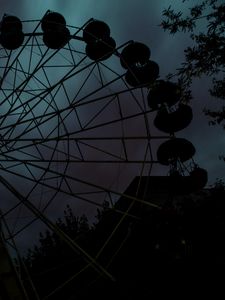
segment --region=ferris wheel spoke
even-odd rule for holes
[[[25,197],[27,199],[29,199],[29,197],[34,191],[38,184],[46,188],[49,188],[54,191],[53,195],[50,198],[40,211],[45,212],[50,205],[54,200],[57,194],[63,194],[70,197],[74,198],[74,200],[78,199],[86,203],[95,207],[98,207],[103,208],[103,204],[85,197],[85,195],[91,194],[89,195],[97,194],[106,193],[102,191],[81,192],[75,193],[70,189],[70,191],[62,189],[60,189],[47,183],[47,180],[44,179],[46,172],[42,174],[42,176],[38,179],[34,179],[33,176],[28,177],[23,174],[19,174],[19,173],[9,169],[5,170],[3,170],[10,174],[21,177],[35,184],[34,185],[33,187]],[[39,218],[35,217],[30,221],[27,224],[18,229],[13,233],[11,233],[11,237],[9,238],[14,238],[30,226],[35,222],[39,220]],[[124,215],[133,219],[134,220],[140,219],[136,216],[126,211],[124,211],[114,207],[112,207],[115,213],[117,213],[120,215]],[[22,203],[18,203],[12,207],[2,215],[5,218],[21,205],[22,205]],[[63,180],[67,180],[65,178],[61,178],[61,185]],[[109,195],[110,197],[110,193],[109,191]]]
[[[77,177],[66,174],[63,174],[63,179],[64,178],[65,178],[69,181],[68,182],[78,183],[82,185],[86,186],[86,188],[92,188],[96,191],[104,191],[113,195],[122,197],[126,198],[131,201],[133,201],[133,200],[139,203],[141,203],[151,207],[159,208],[159,206],[150,202],[140,199],[134,196],[128,195],[108,188],[82,179],[77,178]],[[26,162],[27,165],[43,171],[47,170],[46,169],[46,168],[38,164],[30,162]],[[50,164],[48,167],[48,173],[56,176],[56,178],[61,178],[62,176],[62,174],[59,172],[53,169],[50,169]],[[19,158],[18,161],[20,162]]]
[[[126,207],[125,212],[118,221],[115,225],[103,244],[98,251],[98,253],[96,255],[97,260],[103,254],[105,249],[118,231],[125,220],[127,216],[134,206],[135,204],[135,200],[131,200],[127,208]],[[144,163],[143,163],[139,178],[138,182],[138,186],[136,192],[135,190],[135,195],[137,198],[140,189],[140,185],[142,178],[144,167]],[[124,242],[127,238],[129,234],[129,232],[128,231],[126,238],[121,241],[117,247],[119,249],[123,246]],[[108,263],[107,262],[107,266],[109,266],[116,255],[118,250],[117,250],[110,259]],[[145,152],[144,159],[146,160],[148,148],[148,144]],[[159,209],[160,207],[158,206],[157,208]]]
[[[25,75],[25,80],[22,81],[16,88],[17,91],[20,91],[16,98],[16,100],[17,100],[19,96],[25,89],[25,88],[28,84],[34,78],[35,74],[36,73],[41,69],[43,68],[43,64],[47,61],[53,57],[51,56],[55,54],[55,53],[50,56],[42,65],[42,61],[44,57],[45,57],[48,51],[48,49],[47,49],[44,54],[43,56],[34,69],[31,73],[29,73],[27,77]],[[20,105],[16,107],[13,107],[16,102],[15,100],[13,104],[12,104],[10,108],[6,114],[2,116],[1,117],[0,119],[2,119],[1,123],[2,125],[4,121],[7,116],[14,112],[18,110],[25,105],[26,105],[40,96],[44,93],[46,92],[46,88],[45,90],[36,96],[33,97],[29,99]],[[2,105],[6,101],[11,97],[13,96],[14,90],[1,102]],[[71,70],[67,73],[69,74],[71,71]],[[56,85],[54,86],[57,86],[57,82]]]
[[[69,133],[69,136],[73,136],[77,134],[86,132],[94,130],[102,127],[119,123],[121,123],[121,121],[124,121],[129,120],[143,116],[145,113],[146,115],[151,112],[151,110],[149,110],[143,113],[136,113],[122,118],[118,118],[111,121],[105,122],[85,128],[80,129]],[[16,137],[18,140],[21,136],[22,138],[26,132],[27,133],[33,130],[34,129],[32,126],[32,128],[23,133]],[[50,118],[44,120],[41,124],[43,124],[47,122],[52,119],[52,116],[48,117]],[[55,127],[53,131],[48,134],[47,138],[49,138],[58,127]],[[59,136],[64,137],[68,136],[68,132]]]
[[[27,139],[22,137],[16,138],[12,140],[8,139],[2,141],[7,145],[13,142],[13,147],[12,145],[11,150],[8,146],[6,153],[12,152],[17,150],[19,151],[28,148],[32,147],[35,143],[35,147],[38,148],[39,145],[46,145],[46,143],[56,141],[68,141],[69,140],[77,142],[82,141],[82,139],[88,141],[88,137],[73,137],[80,133],[88,132],[88,130],[91,130],[121,121],[121,119],[118,119],[111,122],[107,122],[99,125],[69,133],[60,135],[53,137],[51,136],[45,139],[36,139],[38,138],[31,139]],[[168,139],[171,137],[169,136],[150,136],[148,135],[146,140],[149,142],[154,139]],[[77,161],[86,161],[80,155],[78,156],[73,157]],[[116,139],[122,141],[124,147],[124,141],[128,139],[122,136]],[[103,139],[97,137],[92,140],[95,141],[104,141],[104,137]],[[128,117],[122,119],[126,120],[134,117],[135,116],[130,116]],[[105,140],[111,141],[113,138],[111,139],[109,138],[105,138]],[[68,154],[64,153],[65,155],[64,160],[67,159],[67,155]],[[141,115],[136,113],[135,117],[138,117]],[[44,155],[41,155],[40,159],[43,159]],[[22,142],[27,142],[23,145],[21,145]],[[39,149],[39,153],[41,153],[40,147]],[[129,159],[125,161],[129,163],[129,161]],[[136,140],[139,137],[135,137]],[[144,137],[140,137],[141,140]],[[132,163],[131,159],[130,163]],[[132,139],[132,137],[129,138]],[[19,144],[19,146],[16,145]],[[100,148],[99,149],[101,152]],[[125,149],[126,152],[126,147]],[[3,154],[5,153],[4,151]]]
[[[81,72],[86,70],[90,66],[94,65],[94,62],[92,62],[88,65],[86,65],[78,70],[76,70],[80,64],[87,58],[85,57],[80,60],[80,61],[77,65],[72,67],[62,78],[52,85],[47,89],[45,89],[40,93],[27,100],[21,105],[19,105],[13,108],[13,104],[5,115],[0,116],[1,124],[2,125],[5,120],[10,114],[14,113],[19,110],[25,105],[32,102],[33,101],[41,99],[45,97],[60,84],[69,79],[70,79]],[[16,90],[21,90],[20,94],[24,89],[24,84],[26,87],[27,82],[33,77],[35,72],[33,71],[28,78],[24,81],[18,86],[17,85]],[[1,104],[4,104],[4,101],[6,101],[13,95],[14,91],[12,91],[3,101]],[[42,67],[42,65],[38,67],[39,71]],[[33,110],[37,103],[36,104],[35,102],[35,106],[32,107]],[[13,102],[16,103],[16,102],[17,101]]]
[[[132,40],[118,46],[111,35],[107,24],[90,18],[82,27],[68,26],[60,14],[48,11],[41,20],[35,20],[36,24],[22,21],[24,39],[19,46],[6,35],[5,48],[0,49],[1,64],[0,69],[0,104],[1,108],[0,119],[0,182],[9,201],[3,204],[2,214],[9,226],[8,242],[20,242],[24,236],[28,236],[42,228],[44,224],[54,232],[75,251],[84,262],[81,270],[67,280],[72,281],[88,268],[93,268],[97,273],[93,272],[89,283],[103,276],[114,279],[108,271],[108,267],[124,244],[119,242],[103,266],[98,263],[105,253],[106,249],[128,216],[132,223],[139,222],[141,218],[134,208],[144,207],[147,211],[161,209],[148,194],[148,189],[139,190],[152,173],[159,162],[156,150],[159,140],[172,138],[170,134],[158,134],[152,127],[152,112],[159,110],[149,104],[149,93],[154,86],[148,77],[145,82],[145,66],[151,66],[148,55],[150,51],[147,46]],[[85,211],[89,221],[95,218],[95,210],[108,208],[116,215],[115,222],[102,241],[96,252],[96,258],[91,257],[80,245],[73,241],[51,221],[61,215],[66,204],[76,211],[77,216]],[[86,29],[96,24],[103,24],[109,36],[107,40],[101,36],[101,29],[96,35]],[[134,176],[139,182],[132,191],[126,188]],[[68,283],[64,282],[44,298],[51,297]],[[146,56],[139,60],[136,49],[144,49]],[[57,22],[52,24],[51,17],[59,17],[63,24]],[[90,45],[87,35],[96,42]],[[143,66],[144,73],[139,75],[135,68],[142,71]],[[126,62],[126,50],[130,56]],[[57,27],[63,28],[57,33]],[[157,64],[151,60],[153,66]]]
[[[122,118],[118,118],[111,121],[101,123],[90,127],[77,130],[72,132],[61,134],[60,135],[61,138],[64,137],[72,136],[77,134],[86,132],[102,127],[118,123],[121,123],[122,121],[129,120],[133,118],[137,118],[143,115],[143,114],[144,113],[135,113],[137,114],[130,115],[121,119]],[[25,130],[17,136],[12,138],[12,142],[14,140],[24,139],[23,138],[27,133],[32,132],[35,128],[34,126],[30,128],[29,128],[33,121],[32,117],[28,123],[28,129]],[[44,119],[39,126],[44,124],[51,120],[53,118],[52,113],[49,117]],[[43,141],[47,140],[51,135],[55,132],[59,125],[56,126],[48,135]],[[1,129],[5,129],[4,130],[8,128],[9,132],[12,130],[12,126],[7,126]],[[2,137],[3,142],[5,138],[8,144],[11,141],[3,136]],[[144,114],[148,114],[152,111],[148,110]],[[22,124],[27,123],[27,120],[22,123]],[[57,135],[53,138],[57,139]],[[41,119],[44,116],[40,116]]]
[[[18,121],[17,119],[17,124],[14,125],[18,125],[21,124],[21,120],[24,119],[25,116],[33,110],[34,110],[34,108],[38,105],[38,101],[34,104],[35,105],[31,107],[23,114],[22,114],[20,119]],[[35,119],[32,115],[32,121],[36,122],[35,121]],[[47,95],[50,91],[51,92],[51,87],[49,92],[48,90]],[[25,102],[25,104],[28,104],[28,102]],[[22,104],[23,106],[25,105],[23,104]],[[3,127],[2,127],[3,129],[5,128]],[[37,97],[32,97],[35,98]],[[57,91],[56,92],[57,94]],[[53,116],[54,118],[54,115]],[[11,129],[12,131],[12,128]]]
[[[60,109],[58,112],[60,114],[69,110],[77,109],[78,107],[82,107],[88,105],[93,104],[96,102],[101,101],[115,95],[122,95],[128,91],[126,90],[121,90],[121,91],[107,95],[95,98],[85,102],[86,103],[82,103],[74,105],[69,105],[65,108]],[[42,118],[46,118],[45,119],[41,124],[45,123],[49,121],[53,118],[55,117],[56,113],[54,110],[53,112],[45,113],[45,115],[38,115],[33,119],[34,118],[29,118],[25,120],[20,120],[20,122],[16,125],[22,125],[28,123],[29,123],[35,119],[40,121]],[[49,93],[48,89],[47,91],[43,91],[41,97],[40,95],[36,96],[36,95],[32,98],[37,98],[38,96],[38,100],[36,104],[35,103],[36,107]],[[10,129],[11,128],[11,124],[3,126],[2,125],[2,130]],[[31,128],[34,129],[35,127]],[[151,111],[150,109],[149,113]]]
[[[51,150],[50,154],[54,150],[57,155],[62,155],[61,158],[58,157],[54,159],[54,162],[63,162],[92,163],[114,163],[142,163],[143,161],[141,158],[134,160],[127,154],[127,142],[131,142],[138,141],[142,143],[145,141],[145,144],[149,146],[149,156],[150,160],[147,160],[146,163],[155,162],[152,155],[151,148],[149,144],[151,140],[164,139],[169,139],[171,136],[151,136],[150,138],[147,136],[135,136],[103,137],[81,137],[77,138],[66,136],[68,137],[58,137],[56,138],[52,137],[44,140],[40,139],[15,139],[14,143],[10,147],[6,147],[5,151],[1,150],[1,154],[4,159],[0,158],[0,162],[9,161],[17,161],[17,154],[15,157],[15,152],[17,152],[25,155],[24,162],[28,160],[39,162],[49,161],[46,157],[46,153],[45,149]],[[95,150],[100,154],[105,154],[106,158],[91,160],[84,157],[81,149],[81,145],[85,145],[86,149]],[[67,147],[66,150],[61,150],[62,147],[56,148],[56,142],[60,142]],[[119,156],[118,151],[113,151],[114,147],[122,149]],[[10,140],[5,140],[6,146],[9,142],[13,142]],[[36,148],[36,154],[34,153],[33,148]],[[55,146],[50,146],[53,142]],[[11,158],[6,157],[11,154]],[[110,156],[114,160],[109,160]],[[74,149],[76,150],[74,154]]]
[[[38,71],[40,67],[41,61],[39,63],[29,76],[16,87],[16,89],[20,90],[19,94],[16,99],[18,99],[19,96],[31,80],[33,79],[33,75]],[[18,107],[13,108],[16,102],[15,100],[14,102],[11,106],[6,114],[2,116],[1,117],[0,119],[2,119],[1,122],[1,126],[5,120],[6,117],[11,113],[18,109]],[[1,105],[5,103],[9,98],[13,96],[14,92],[13,90],[1,103]],[[44,56],[45,58],[45,56],[48,51],[48,49],[46,49]],[[21,106],[20,104],[19,109]],[[26,104],[25,102],[24,104]]]
[[[0,180],[5,187],[13,194],[17,197],[19,201],[23,203],[31,212],[42,220],[45,225],[59,236],[73,251],[79,253],[86,261],[92,267],[99,273],[105,276],[111,280],[114,281],[114,279],[112,275],[103,267],[91,256],[73,240],[67,235],[57,226],[51,221],[47,218],[30,202],[24,197],[12,186],[2,177],[0,175]]]

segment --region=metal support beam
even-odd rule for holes
[[[103,267],[90,255],[73,240],[66,234],[57,226],[50,220],[39,210],[21,194],[4,178],[0,175],[0,182],[22,203],[38,218],[51,230],[57,234],[61,240],[65,242],[71,249],[77,253],[78,253],[87,261],[88,265],[95,269],[98,273],[115,282],[115,278]]]

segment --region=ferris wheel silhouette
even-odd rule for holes
[[[118,47],[108,25],[102,21],[90,19],[81,27],[67,25],[63,15],[48,10],[41,20],[22,21],[16,16],[4,15],[0,26],[0,62],[0,96],[0,181],[3,188],[4,202],[1,206],[1,217],[7,222],[9,231],[3,230],[6,241],[20,240],[25,236],[31,236],[36,223],[42,223],[52,230],[74,250],[80,254],[97,272],[113,280],[113,275],[60,229],[54,223],[54,216],[60,215],[66,202],[79,211],[95,212],[96,207],[102,207],[104,201],[108,201],[113,209],[116,201],[122,196],[134,202],[157,207],[147,200],[139,199],[134,195],[124,195],[125,188],[134,176],[150,176],[154,164],[160,164],[168,167],[170,176],[192,176],[192,186],[204,186],[207,180],[206,171],[198,167],[193,160],[195,149],[192,143],[183,138],[176,138],[174,134],[189,125],[192,119],[192,108],[182,100],[182,88],[176,83],[161,79],[159,75],[159,65],[151,59],[151,52],[148,46],[140,42],[129,41]],[[126,218],[127,212],[121,211],[121,218]],[[185,165],[186,160],[191,164]]]

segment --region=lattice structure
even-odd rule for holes
[[[2,218],[7,221],[9,231],[5,235],[5,239],[9,242],[13,239],[21,242],[24,236],[28,238],[41,229],[36,225],[42,223],[52,230],[87,261],[97,272],[113,280],[113,275],[58,228],[53,223],[54,216],[59,215],[67,203],[80,212],[84,210],[91,215],[106,199],[113,208],[116,200],[122,196],[146,205],[152,204],[131,195],[124,195],[123,191],[134,176],[150,176],[154,164],[172,165],[173,172],[178,160],[182,163],[191,158],[195,151],[182,155],[189,148],[174,138],[174,132],[182,129],[190,123],[192,118],[191,108],[185,105],[174,108],[177,103],[181,103],[181,91],[176,84],[159,80],[159,65],[150,59],[150,49],[142,43],[129,41],[122,45],[117,46],[106,23],[92,19],[80,27],[68,26],[63,16],[58,13],[48,11],[41,20],[21,21],[17,17],[5,15],[1,22],[0,77],[0,102],[1,106],[0,119],[0,181],[5,188],[3,192],[5,200],[2,206]],[[162,145],[157,152],[160,140],[172,138],[172,143]],[[158,110],[154,126],[151,116]],[[127,213],[122,212],[123,219]]]

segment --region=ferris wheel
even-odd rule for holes
[[[150,59],[151,53],[148,46],[140,42],[130,41],[118,46],[107,23],[90,18],[82,27],[69,26],[62,15],[48,10],[41,20],[22,21],[16,16],[5,15],[1,21],[0,78],[0,179],[3,198],[1,206],[1,214],[7,224],[9,231],[5,235],[7,240],[22,243],[25,238],[30,239],[36,231],[45,226],[56,232],[74,251],[78,251],[93,268],[111,278],[111,274],[63,232],[54,225],[54,217],[61,215],[67,203],[79,213],[85,211],[92,219],[97,207],[102,207],[105,200],[113,207],[117,200],[121,197],[148,205],[152,203],[131,195],[125,195],[124,191],[134,176],[150,176],[155,164],[160,164],[170,168],[170,174],[185,172],[187,168],[183,166],[184,162],[191,159],[195,152],[193,145],[184,139],[174,137],[174,133],[188,126],[192,119],[191,107],[180,101],[182,92],[177,84],[159,79],[159,65]],[[191,168],[195,177],[205,172],[199,168]],[[127,211],[121,214],[122,218],[126,218]]]

